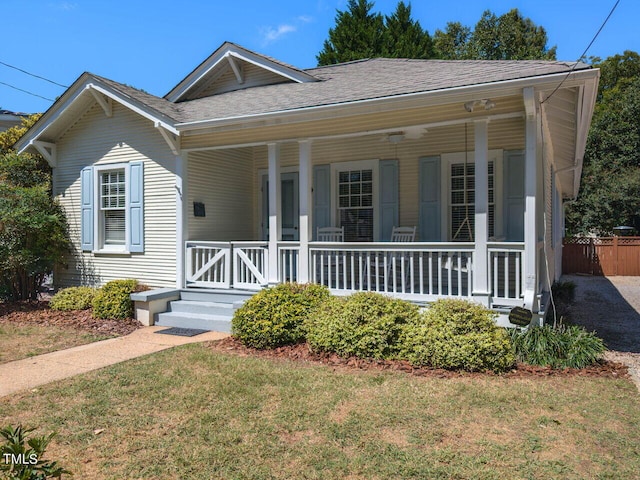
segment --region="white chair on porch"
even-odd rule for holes
[[[317,230],[316,240],[320,242],[344,242],[344,227],[318,227]]]
[[[394,226],[392,230],[390,241],[398,243],[401,242],[413,242],[415,241],[417,226],[409,227],[398,227]]]
[[[413,260],[413,256],[407,256],[406,252],[397,252],[391,251],[379,258],[375,268],[377,275],[374,276],[376,285],[380,284],[385,291],[391,291],[402,286],[403,281],[401,276],[402,266],[404,263],[404,281],[407,282],[410,276],[409,262]],[[415,241],[417,226],[409,227],[393,226],[390,238],[390,243],[406,243]],[[386,262],[386,269],[380,269]]]

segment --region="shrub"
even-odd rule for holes
[[[587,332],[583,327],[560,325],[555,328],[549,325],[539,327],[532,327],[523,332],[511,331],[511,337],[515,350],[517,359],[522,362],[535,365],[549,366],[553,368],[582,368],[597,362],[605,350],[604,342],[592,332]]]
[[[251,347],[263,349],[298,343],[305,339],[304,321],[318,306],[330,296],[329,290],[323,286],[312,284],[285,283],[261,291],[252,297],[240,308],[236,311],[232,320],[232,333],[244,344]]]
[[[347,297],[333,297],[322,305],[307,321],[307,341],[312,349],[318,351],[334,352],[343,357],[356,356],[363,358],[388,359],[395,358],[399,350],[398,340],[406,323],[416,318],[420,314],[417,306],[405,301],[370,292],[360,292]]]
[[[115,280],[107,283],[97,291],[92,303],[93,311],[93,317],[101,319],[124,319],[133,317],[133,303],[129,294],[139,290],[138,285],[138,281],[134,279],[128,279],[126,280]]]
[[[0,436],[5,440],[5,444],[0,446],[0,472],[4,472],[8,475],[4,478],[32,480],[42,480],[56,478],[62,478],[62,474],[72,474],[69,471],[59,466],[56,461],[48,461],[43,458],[45,450],[55,435],[36,437],[27,438],[27,434],[31,433],[34,429],[26,429],[19,425],[14,428],[10,426],[0,429]],[[16,463],[12,463],[12,455],[15,456]]]
[[[54,310],[66,311],[73,310],[83,310],[91,308],[93,300],[97,292],[96,288],[88,287],[71,287],[59,291],[52,297],[49,303],[50,308]]]
[[[512,367],[515,361],[512,345],[506,331],[495,324],[495,314],[482,306],[465,300],[443,299],[435,302],[421,314],[417,321],[408,324],[404,332],[402,356],[416,366],[428,366],[447,369],[460,369],[468,371],[504,371]]]

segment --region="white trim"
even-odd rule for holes
[[[101,94],[96,91],[90,83],[86,88],[92,95],[104,111],[107,117],[112,117],[113,113],[113,107],[112,99]]]
[[[241,66],[237,64],[235,60],[233,55],[226,55],[225,57],[227,60],[236,77],[238,84],[242,84],[244,83],[244,79],[242,70]]]
[[[45,159],[52,168],[57,167],[57,151],[56,144],[53,143],[35,140],[31,140],[29,144],[33,146]]]
[[[279,283],[278,268],[278,242],[281,238],[281,173],[280,164],[281,158],[280,145],[275,143],[269,143],[268,148],[269,209],[268,268],[268,283],[274,285]]]
[[[185,245],[189,239],[188,210],[188,154],[182,151],[180,155],[176,156],[175,191],[176,189],[176,288],[186,288],[186,281],[185,277],[186,273]]]
[[[155,127],[160,133],[166,142],[172,152],[176,156],[180,156],[180,137],[173,134],[164,127],[161,123],[156,121],[154,124]]]
[[[303,283],[307,283],[310,278],[310,273],[309,256],[308,252],[309,244],[313,237],[312,228],[312,214],[313,210],[312,197],[313,178],[312,157],[312,144],[310,140],[299,141],[299,165],[298,184],[299,198],[298,202],[299,222],[299,242],[300,252],[298,258],[298,282]]]
[[[93,169],[93,177],[94,211],[93,220],[94,238],[93,253],[98,254],[126,254],[130,253],[128,241],[130,237],[130,223],[129,219],[130,189],[129,181],[130,175],[130,167],[129,163],[112,163],[108,164],[95,165]],[[124,209],[125,215],[125,243],[122,245],[104,245],[104,224],[102,220],[101,207],[100,176],[102,172],[110,171],[123,170],[125,177],[125,205]]]
[[[303,71],[297,69],[293,67],[289,67],[233,44],[226,42],[170,91],[163,97],[172,102],[176,102],[180,100],[209,74],[213,70],[221,63],[226,61],[231,56],[259,67],[296,82],[301,83],[312,81],[318,81],[315,77]]]
[[[368,160],[360,160],[330,163],[331,179],[331,196],[330,200],[331,210],[331,225],[337,225],[338,209],[338,173],[347,170],[360,170],[371,169],[373,173],[373,232],[373,242],[380,241],[379,196],[379,165],[380,159],[372,159]]]

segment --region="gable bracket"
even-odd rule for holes
[[[239,84],[243,84],[244,83],[244,79],[242,70],[241,66],[237,63],[235,59],[231,54],[227,54],[226,56],[227,60],[233,71]]]
[[[171,150],[173,154],[177,156],[180,155],[180,138],[169,131],[159,122],[155,122],[155,127],[161,134]]]
[[[45,159],[51,167],[57,167],[56,145],[53,143],[36,140],[32,140],[30,143]]]
[[[113,107],[112,99],[96,91],[93,85],[90,84],[86,87],[104,111],[107,117],[112,117],[113,113]]]

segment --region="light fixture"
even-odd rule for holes
[[[496,105],[491,99],[486,98],[486,99],[468,101],[468,102],[464,103],[464,107],[466,111],[470,113],[473,112],[475,106],[479,105],[484,107],[485,110],[493,109]]]
[[[402,132],[394,132],[396,133],[392,133],[388,134],[387,138],[389,142],[393,144],[397,144],[401,142],[405,137],[404,133]]]

